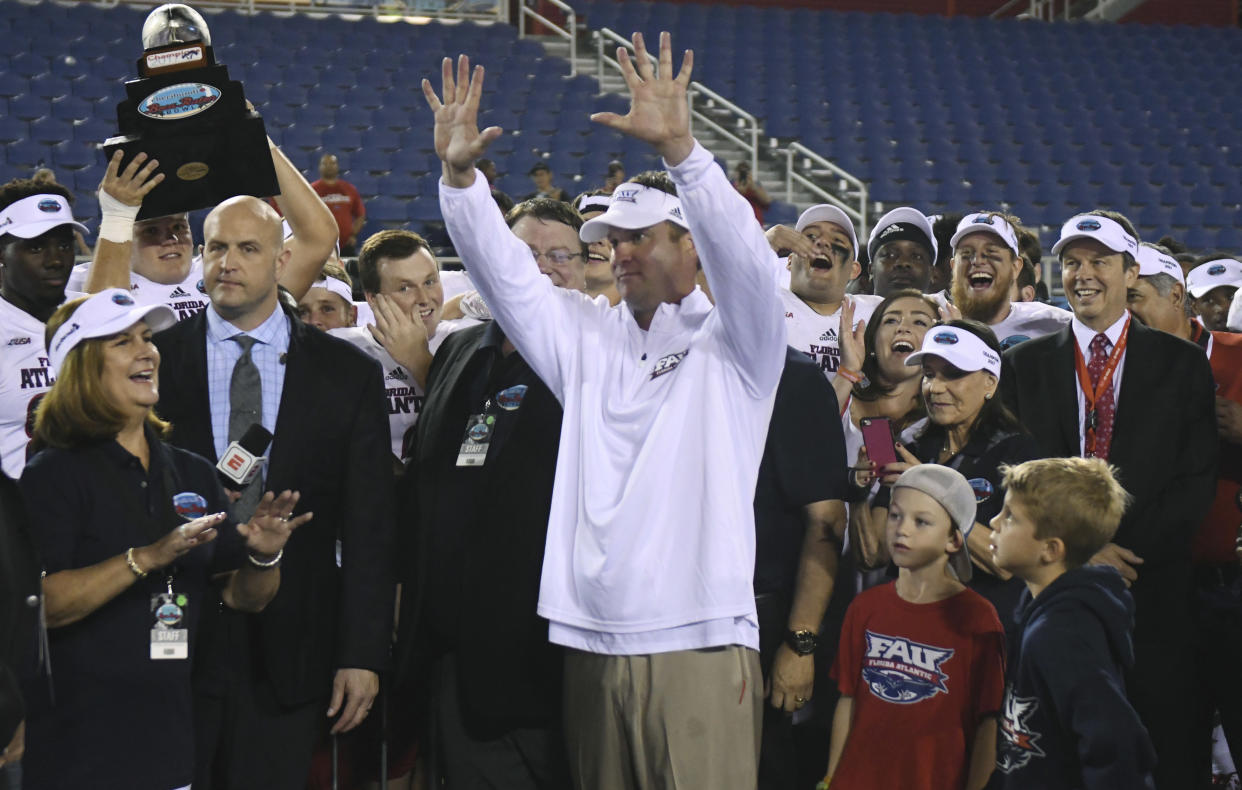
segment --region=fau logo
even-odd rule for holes
[[[1042,735],[1030,729],[1028,721],[1038,708],[1038,698],[1023,698],[1014,696],[1012,686],[1008,686],[1005,694],[1003,715],[1000,725],[1000,738],[998,742],[997,767],[1003,772],[1008,774],[1027,765],[1033,757],[1042,757],[1046,755],[1037,744]]]
[[[649,377],[653,380],[674,370],[680,363],[688,353],[688,349],[673,354],[667,355],[657,360]]]
[[[949,693],[945,682],[949,676],[941,670],[941,665],[954,654],[953,650],[931,646],[903,638],[873,633],[865,630],[866,648],[862,676],[873,694],[883,700],[900,704],[910,704],[929,699],[939,693]]]

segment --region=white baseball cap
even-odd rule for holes
[[[57,194],[38,194],[16,201],[0,211],[0,235],[9,234],[25,239],[35,238],[58,226],[69,225],[84,233],[89,232],[85,226],[75,221],[66,198]]]
[[[1016,256],[1020,256],[1020,252],[1016,233],[1010,222],[1003,217],[995,214],[984,212],[979,212],[966,215],[959,223],[951,240],[951,246],[955,249],[962,238],[974,233],[985,232],[999,237]]]
[[[899,225],[904,224],[911,225],[924,235],[932,253],[933,263],[938,254],[938,247],[931,221],[920,211],[911,207],[900,207],[887,212],[873,227],[868,240],[868,255],[873,258],[879,246],[887,241],[886,236],[900,230]]]
[[[1231,259],[1223,258],[1206,262],[1196,267],[1189,272],[1186,278],[1187,289],[1193,298],[1199,299],[1215,288],[1223,286],[1230,286],[1237,287],[1242,286],[1242,262]]]
[[[345,300],[347,304],[353,304],[353,294],[351,288],[343,281],[335,277],[329,276],[324,276],[312,283],[310,288],[317,288],[326,290],[339,296]]]
[[[1128,232],[1117,222],[1107,217],[1091,214],[1079,214],[1066,221],[1062,227],[1060,238],[1054,245],[1051,250],[1054,255],[1058,255],[1067,243],[1084,238],[1094,239],[1115,253],[1129,253],[1137,258],[1139,244],[1137,239]]]
[[[1160,274],[1167,274],[1185,286],[1185,276],[1181,267],[1174,258],[1146,244],[1140,244],[1135,258],[1138,262],[1140,276],[1150,276]]]
[[[611,200],[608,195],[592,195],[584,194],[580,198],[575,208],[581,214],[596,211],[605,211],[610,207]]]
[[[152,330],[157,332],[176,324],[175,312],[163,304],[138,306],[127,291],[117,288],[111,288],[92,295],[82,302],[67,320],[57,329],[48,347],[50,363],[55,373],[59,375],[61,366],[70,351],[84,340],[110,336],[127,329],[139,321],[145,321]]]
[[[661,190],[630,182],[626,182],[617,187],[612,194],[608,209],[601,215],[585,222],[580,231],[580,240],[590,243],[606,238],[609,227],[630,230],[645,228],[667,221],[689,230],[678,198]]]
[[[1001,357],[975,334],[962,328],[950,326],[935,326],[926,333],[920,350],[910,355],[905,362],[906,367],[920,365],[924,357],[933,356],[940,358],[964,372],[987,371],[999,379],[1001,374]]]
[[[858,257],[858,244],[855,226],[850,218],[841,208],[828,204],[817,204],[806,209],[799,217],[795,227],[796,231],[801,232],[809,225],[816,222],[828,222],[840,226],[847,234],[851,242],[853,256]]]

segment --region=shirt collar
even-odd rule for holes
[[[479,346],[481,348],[501,348],[506,338],[498,323],[494,320],[488,322],[483,331]]]
[[[210,341],[216,343],[222,343],[240,334],[246,334],[260,343],[275,346],[280,350],[287,350],[289,335],[288,319],[278,303],[271,315],[259,326],[248,332],[243,332],[223,318],[210,306],[205,310],[207,323],[207,334]]]
[[[1090,343],[1099,332],[1082,323],[1075,315],[1070,322],[1078,345],[1084,356],[1088,356]],[[1111,346],[1115,346],[1119,340],[1123,329],[1130,315],[1128,311],[1123,311],[1123,315],[1112,325],[1103,332],[1107,337]]]

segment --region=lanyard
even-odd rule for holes
[[[1086,421],[1085,454],[1089,456],[1094,455],[1096,438],[1097,416],[1096,405],[1104,394],[1111,388],[1114,373],[1121,360],[1128,342],[1128,331],[1130,327],[1130,317],[1127,313],[1127,319],[1117,343],[1113,347],[1097,385],[1093,389],[1081,348],[1075,342],[1075,365],[1078,378],[1085,400]]]

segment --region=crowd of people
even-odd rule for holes
[[[935,218],[906,206],[885,213],[864,238],[844,210],[827,204],[807,208],[794,226],[761,227],[763,192],[747,170],[729,177],[690,133],[686,96],[694,56],[676,65],[665,33],[655,70],[640,34],[617,54],[632,106],[592,120],[651,144],[666,168],[627,177],[619,162],[604,187],[569,200],[543,165],[531,169],[537,192],[517,204],[491,186],[485,153],[502,130],[477,128],[485,72],[462,55],[421,86],[434,118],[442,216],[465,271],[444,271],[424,237],[400,228],[358,238],[365,211],[329,154],[311,185],[272,143],[279,196],[228,198],[208,214],[198,256],[185,213],[137,221],[144,199],[164,177],[155,159],[112,157],[99,191],[100,227],[75,222],[70,191],[52,181],[16,179],[0,187],[0,590],[0,787],[150,790],[339,787],[676,788],[1203,788],[1242,746],[1242,496],[1242,263],[1225,253],[1191,254],[1171,239],[1145,243],[1123,213],[1088,206],[1064,223],[1053,245],[1069,310],[1036,300],[1043,244],[1017,217],[982,206]],[[74,267],[77,233],[96,238],[91,262]],[[355,243],[361,299],[341,258]]]

